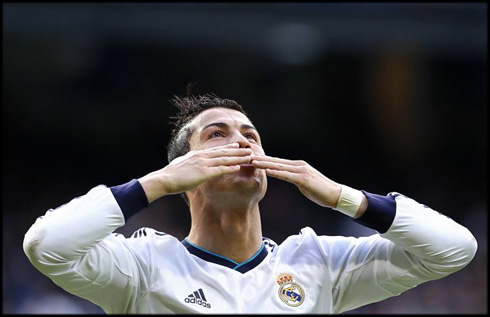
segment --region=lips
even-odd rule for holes
[[[254,166],[252,164],[248,163],[246,164],[241,164],[240,167],[240,172],[241,174],[250,176],[255,175],[256,170]]]

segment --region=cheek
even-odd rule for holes
[[[230,143],[226,138],[212,138],[201,143],[203,149],[209,148],[226,145]]]

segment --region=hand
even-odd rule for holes
[[[187,191],[212,178],[222,175],[240,171],[240,164],[245,164],[250,163],[251,159],[252,150],[248,148],[239,148],[238,142],[202,150],[194,150],[189,152],[185,155],[177,158],[162,169],[151,173],[139,179],[145,191],[150,202],[162,196],[179,193]]]
[[[336,207],[341,191],[341,185],[329,179],[307,163],[301,160],[289,160],[272,157],[265,155],[252,155],[252,163],[255,168],[265,169],[267,175],[273,177],[295,184],[304,195],[314,202],[322,206],[332,208]]]

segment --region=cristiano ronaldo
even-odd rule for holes
[[[180,109],[168,148],[169,165],[118,186],[99,185],[89,190],[86,194],[47,212],[37,219],[25,235],[23,249],[34,266],[67,292],[86,299],[100,306],[108,313],[150,314],[167,313],[199,313],[222,314],[249,313],[340,313],[397,295],[422,283],[442,278],[465,267],[475,255],[477,244],[472,234],[464,227],[436,211],[400,193],[392,192],[385,196],[355,189],[330,179],[305,162],[272,157],[264,152],[258,130],[237,102],[210,94],[199,96],[174,97],[172,102]],[[339,211],[359,223],[378,231],[371,236],[361,238],[319,235],[308,226],[279,244],[263,236],[259,205],[267,190],[267,176],[292,183],[313,202],[327,208],[326,212]],[[181,194],[189,206],[191,217],[191,230],[183,241],[149,227],[141,228],[128,238],[113,232],[125,224],[127,219],[142,211],[155,200],[172,194]]]

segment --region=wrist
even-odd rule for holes
[[[147,196],[143,188],[138,180],[134,179],[126,183],[119,185],[110,187],[110,189],[124,216],[125,220],[147,207],[148,207],[149,203]]]
[[[149,203],[150,203],[166,195],[165,187],[160,174],[157,172],[152,172],[138,179],[148,199]]]
[[[360,217],[366,208],[366,199],[361,191],[358,190],[345,185],[340,185],[341,189],[338,200],[336,205],[333,209],[341,212],[349,216],[349,217],[356,218]]]

